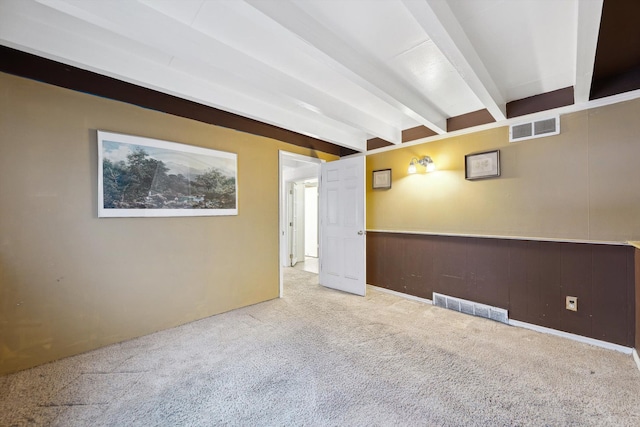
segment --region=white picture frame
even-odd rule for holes
[[[373,171],[372,178],[372,189],[390,189],[392,184],[391,173],[391,169],[385,169],[381,170],[377,170]]]

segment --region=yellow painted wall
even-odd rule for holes
[[[331,160],[335,157],[269,139],[189,120],[0,73],[0,374],[12,372],[240,307],[278,297],[279,284],[278,263],[278,149]],[[97,129],[172,141],[238,153],[239,216],[222,217],[170,218],[97,218]]]
[[[612,241],[640,240],[640,99],[561,116],[561,135],[508,143],[508,127],[502,127],[367,156],[367,228],[377,230],[412,231],[439,233]],[[500,149],[502,176],[496,179],[469,181],[464,179],[464,158],[465,154]],[[418,167],[419,174],[407,175],[407,168],[412,156],[431,156],[439,169],[435,173],[423,174],[424,168]],[[392,168],[392,190],[371,190],[371,171]]]

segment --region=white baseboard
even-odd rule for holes
[[[632,353],[636,363],[640,370],[640,357],[635,349],[628,347],[579,335],[553,329],[520,321],[509,319],[509,325],[528,329],[547,334],[553,335],[603,348],[612,350],[631,355]],[[372,285],[367,285],[379,291],[407,299],[429,304],[433,304],[432,300],[427,299],[376,286]]]
[[[510,319],[509,322],[510,325],[524,328],[565,338],[584,343],[628,354],[632,354],[633,348],[628,347],[579,335],[544,327],[537,325]]]
[[[407,299],[429,304],[433,304],[432,300],[419,297],[408,294],[403,293],[385,288],[372,285],[366,285],[373,288],[378,291],[390,294]]]

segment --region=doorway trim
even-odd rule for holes
[[[283,297],[283,267],[282,263],[283,255],[283,251],[286,251],[287,246],[286,237],[286,197],[284,175],[284,163],[285,159],[294,160],[304,163],[314,164],[318,166],[318,185],[321,186],[320,179],[320,165],[326,161],[324,160],[304,155],[294,153],[283,150],[279,150],[279,178],[278,182],[279,188],[278,222],[279,236],[278,258],[279,274],[279,298]],[[318,257],[320,257],[320,250],[322,243],[319,235],[318,242],[319,246]]]

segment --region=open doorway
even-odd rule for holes
[[[318,178],[285,182],[287,211],[286,227],[288,259],[283,260],[283,266],[295,268],[317,274],[319,273],[319,262],[318,258],[319,248],[318,235],[319,231],[318,216]]]
[[[280,263],[280,296],[283,296],[283,268],[293,267],[318,274],[320,263],[318,215],[318,198],[319,182],[322,160],[306,156],[280,151]]]
[[[319,231],[318,216],[318,199],[319,195],[318,190],[318,178],[315,179],[304,181],[304,202],[305,208],[304,212],[305,218],[304,230],[305,236],[305,262],[308,262],[306,258],[316,258],[316,268],[314,268],[315,272],[318,273],[317,260],[319,253],[319,246],[318,235]]]

